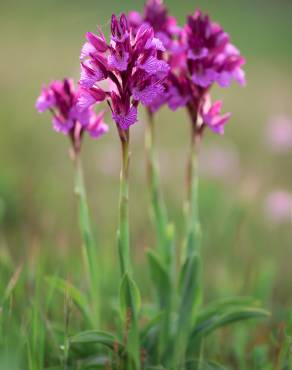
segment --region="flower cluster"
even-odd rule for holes
[[[102,123],[103,113],[96,117],[91,109],[93,105],[106,101],[110,107],[112,116],[119,130],[125,130],[138,121],[137,109],[140,102],[153,113],[166,103],[172,111],[185,106],[188,110],[196,132],[201,135],[204,128],[208,127],[216,133],[223,134],[225,125],[231,114],[220,115],[222,101],[211,103],[210,90],[216,82],[221,88],[228,87],[234,79],[241,85],[245,85],[245,75],[242,67],[245,61],[238,50],[231,42],[229,36],[219,24],[212,22],[210,18],[199,10],[189,17],[185,26],[181,28],[177,25],[176,19],[170,15],[162,0],[147,0],[143,14],[133,11],[127,16],[123,14],[119,18],[112,14],[111,25],[111,36],[109,44],[100,28],[96,34],[90,32],[86,34],[87,41],[82,48],[80,56],[81,64],[81,73],[78,90],[75,94],[71,81],[66,80],[62,83],[57,81],[44,89],[37,103],[37,107],[40,111],[57,106],[53,121],[54,128],[66,134],[74,132],[75,122],[80,122],[82,130],[86,130],[93,136],[98,137],[107,127]]]
[[[193,16],[189,16],[187,24],[185,28],[187,47],[187,66],[192,80],[194,84],[203,88],[209,88],[215,81],[222,87],[228,87],[234,78],[241,86],[245,84],[244,72],[241,67],[245,63],[244,59],[234,45],[230,43],[230,36],[223,30],[219,24],[211,22],[209,15],[203,15],[198,9]]]
[[[42,113],[48,110],[52,111],[53,119],[52,121],[54,130],[70,136],[72,140],[75,149],[80,148],[80,142],[83,132],[87,131],[91,137],[98,138],[108,131],[108,127],[104,122],[104,113],[103,111],[96,115],[94,111],[90,108],[79,111],[76,105],[77,100],[80,93],[80,89],[75,90],[73,81],[69,79],[65,79],[62,81],[54,81],[47,86],[43,87],[42,91],[36,102],[36,107],[38,111]]]
[[[241,85],[245,85],[245,77],[244,72],[241,67],[246,62],[233,44],[231,44],[229,35],[224,31],[220,25],[211,21],[208,15],[203,15],[198,9],[193,16],[189,16],[187,23],[182,32],[181,37],[182,48],[184,54],[181,58],[177,76],[172,77],[173,83],[169,90],[170,97],[168,98],[168,102],[175,101],[176,105],[169,104],[171,109],[176,109],[186,104],[193,119],[196,123],[198,132],[201,132],[206,125],[216,133],[224,134],[224,127],[230,116],[229,112],[223,116],[220,116],[222,102],[218,101],[211,105],[210,90],[215,82],[221,87],[228,87],[234,79]],[[202,118],[202,124],[198,118]]]
[[[156,39],[157,38],[161,41],[165,50],[158,52],[158,58],[167,62],[171,68],[168,77],[171,73],[171,69],[177,64],[177,59],[181,54],[182,50],[179,40],[181,33],[181,29],[177,24],[175,17],[170,16],[167,9],[162,0],[148,0],[145,5],[144,11],[143,15],[135,11],[130,12],[128,16],[129,23],[135,33],[142,24],[153,28]],[[169,87],[169,83],[168,79],[165,79],[163,84],[164,90],[161,94],[157,94],[155,98],[147,106],[152,113],[156,112],[161,106],[168,102],[170,96],[168,92]]]
[[[80,85],[82,89],[78,102],[78,107],[81,112],[96,103],[107,100],[112,111],[112,116],[119,129],[126,130],[133,124],[137,122],[137,107],[140,102],[147,106],[151,104],[157,96],[162,94],[164,90],[163,83],[169,71],[169,66],[165,61],[158,58],[158,52],[164,52],[165,48],[160,40],[154,36],[153,28],[144,23],[135,32],[130,26],[126,16],[122,14],[119,19],[113,14],[111,22],[111,42],[107,43],[100,29],[98,34],[86,33],[87,41],[81,50],[81,72]],[[108,89],[98,84],[105,79],[108,83]]]
[[[181,30],[177,23],[176,19],[168,14],[168,11],[164,4],[162,0],[148,0],[146,3],[143,15],[135,11],[130,12],[128,16],[130,26],[136,31],[143,23],[153,28],[155,35],[163,44],[167,52],[168,51],[175,52],[178,45],[177,40],[176,40],[179,35]]]
[[[155,31],[155,36],[160,38],[166,49],[162,57],[167,60],[171,68],[165,86],[165,93],[149,107],[151,111],[156,111],[162,104],[167,103],[170,109],[175,110],[182,107],[187,107],[192,119],[196,123],[198,132],[202,131],[205,126],[209,126],[214,132],[222,134],[224,131],[224,127],[231,114],[220,116],[221,102],[216,102],[211,105],[209,92],[215,82],[221,87],[228,87],[234,79],[241,85],[245,85],[245,76],[242,67],[245,62],[237,48],[230,42],[230,38],[220,25],[211,21],[208,15],[203,15],[199,9],[193,15],[188,17],[186,25],[181,29],[176,25],[175,19],[169,16],[162,0],[148,0],[145,7],[143,16],[135,12],[130,13],[130,18],[133,26],[143,22],[152,26]]]

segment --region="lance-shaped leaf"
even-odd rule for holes
[[[128,314],[129,310],[131,311],[131,315],[133,315],[137,316],[140,310],[141,306],[141,300],[140,293],[136,284],[129,276],[126,272],[122,280],[120,288],[120,309],[123,319],[126,319]]]
[[[204,321],[202,321],[196,325],[191,334],[191,341],[207,336],[215,330],[222,327],[229,325],[233,323],[238,322],[245,320],[259,318],[264,318],[269,316],[269,312],[265,310],[257,308],[249,307],[237,307],[226,312],[219,314],[215,314]]]
[[[159,300],[161,310],[167,308],[170,303],[171,296],[171,284],[170,277],[165,266],[155,252],[151,250],[148,250],[147,253],[150,270],[152,280],[157,291],[157,295]]]
[[[165,265],[153,250],[148,250],[148,258],[152,280],[154,284],[156,290],[156,294],[158,299],[160,308],[164,311],[164,314],[161,321],[159,329],[159,343],[156,349],[158,356],[158,360],[161,360],[161,357],[165,351],[169,340],[170,322],[171,313],[172,305],[172,290],[171,279],[169,274]]]
[[[211,317],[217,314],[220,314],[232,309],[236,309],[236,307],[256,307],[260,305],[260,302],[251,297],[228,297],[226,298],[220,299],[210,303],[199,312],[196,321],[197,324],[207,320]]]
[[[200,257],[196,254],[190,254],[187,258],[182,270],[180,287],[181,293],[181,299],[173,346],[173,361],[172,366],[175,368],[179,368],[184,362],[187,346],[189,336],[193,319],[194,310],[200,294],[200,286],[199,282],[200,268]]]
[[[73,344],[101,344],[113,350],[118,345],[121,349],[123,345],[113,334],[112,334],[108,332],[95,330],[90,330],[82,332],[81,332],[74,335],[74,336],[70,337],[70,343]]]

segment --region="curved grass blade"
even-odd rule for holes
[[[46,277],[46,279],[47,283],[51,285],[62,294],[65,295],[66,293],[70,296],[72,300],[79,309],[83,315],[85,320],[92,326],[93,324],[91,317],[92,317],[89,307],[90,307],[89,302],[86,296],[77,288],[67,281],[61,278],[55,277]]]
[[[3,297],[1,302],[1,306],[3,306],[6,301],[8,300],[16,286],[21,274],[22,270],[22,265],[21,265],[19,266],[18,266],[8,283],[8,284],[4,292]]]
[[[245,320],[253,319],[258,318],[264,318],[270,315],[268,311],[262,309],[256,308],[244,307],[240,307],[221,314],[216,314],[204,321],[195,326],[194,330],[192,332],[191,337],[191,341],[198,338],[207,336],[215,330],[228,325]]]
[[[144,327],[141,331],[141,345],[144,346],[142,347],[147,346],[147,341],[150,334],[154,331],[158,331],[158,327],[160,326],[160,323],[165,313],[164,312],[160,312],[150,320]]]
[[[81,332],[69,338],[70,343],[73,344],[101,344],[109,348],[109,349],[114,350],[117,345],[119,348],[123,348],[123,344],[112,334],[108,332],[95,330],[90,330],[82,332]]]
[[[217,314],[220,314],[225,312],[228,310],[234,309],[237,307],[254,307],[259,306],[260,302],[251,297],[228,297],[226,298],[220,299],[213,302],[204,307],[201,312],[198,313],[197,320],[196,319],[197,324],[209,319],[211,317]]]

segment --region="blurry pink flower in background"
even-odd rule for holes
[[[292,118],[284,115],[279,115],[271,118],[268,124],[266,135],[266,139],[268,144],[271,149],[277,152],[286,152],[292,149]]]
[[[236,150],[232,145],[228,146],[225,142],[224,146],[211,144],[210,146],[203,147],[200,157],[200,167],[202,176],[213,179],[221,179],[225,181],[235,181],[238,179],[240,172],[240,165],[238,152]]]
[[[285,190],[277,190],[269,193],[266,198],[264,208],[265,214],[269,221],[278,224],[292,221],[292,194]]]

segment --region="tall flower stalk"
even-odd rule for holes
[[[197,114],[195,114],[191,120],[190,131],[190,142],[189,153],[187,162],[186,177],[186,189],[187,193],[186,198],[186,230],[186,254],[187,256],[194,252],[200,256],[201,232],[199,213],[199,203],[198,205],[199,197],[199,162],[198,164],[199,156],[199,149],[201,142],[201,133],[197,129]]]
[[[98,326],[100,321],[100,315],[99,311],[100,305],[100,293],[99,289],[100,283],[100,277],[98,265],[98,253],[92,232],[91,223],[86,192],[83,173],[82,162],[79,153],[76,154],[74,159],[75,175],[75,193],[78,198],[79,204],[79,221],[83,242],[83,259],[84,257],[90,288],[90,294],[93,302],[94,320],[95,325]]]
[[[120,177],[120,184],[119,207],[119,220],[117,240],[118,240],[118,251],[120,262],[120,266],[122,277],[126,273],[130,273],[132,269],[130,261],[129,230],[129,162],[130,158],[129,147],[129,141],[130,137],[129,130],[121,131],[123,130],[118,130],[121,144],[121,160],[122,158]]]
[[[121,130],[118,126],[118,131],[121,144],[121,161],[120,184],[119,207],[119,219],[117,235],[117,242],[121,273],[122,278],[120,292],[121,304],[121,308],[124,318],[125,344],[133,360],[133,364],[130,357],[127,361],[126,368],[130,370],[139,370],[140,366],[140,347],[139,340],[138,317],[138,308],[135,299],[135,295],[139,293],[132,277],[133,272],[130,255],[129,226],[129,167],[130,153],[129,149],[130,141],[130,130]],[[125,308],[124,306],[123,302],[125,302]]]
[[[137,289],[132,276],[132,269],[130,261],[128,203],[129,148],[129,127],[137,122],[137,108],[140,103],[146,105],[152,102],[164,90],[163,83],[169,70],[168,64],[158,58],[158,52],[165,50],[160,40],[154,36],[154,30],[148,25],[141,25],[135,33],[130,27],[127,18],[123,13],[119,18],[112,14],[111,25],[111,39],[109,44],[100,29],[98,34],[86,33],[87,41],[81,50],[81,74],[80,83],[82,90],[78,103],[79,109],[83,111],[94,104],[106,99],[112,113],[112,117],[116,124],[121,142],[122,154],[122,164],[120,180],[119,216],[118,237],[118,251],[122,276],[121,291],[121,309],[123,316],[124,330],[129,333],[126,347],[133,358],[136,370],[140,368],[140,351],[138,326]],[[109,90],[99,85],[101,80],[109,80]]]
[[[82,250],[90,288],[90,292],[93,309],[93,321],[95,325],[99,325],[99,311],[100,307],[98,262],[97,249],[93,237],[84,181],[82,165],[80,154],[82,139],[85,131],[93,138],[97,139],[107,132],[108,128],[104,121],[104,112],[100,112],[97,116],[91,108],[79,112],[76,106],[77,100],[80,93],[80,89],[75,90],[73,81],[69,79],[65,79],[62,81],[54,81],[47,87],[43,87],[41,95],[37,98],[36,107],[40,113],[50,109],[53,116],[52,121],[54,130],[63,133],[69,137],[71,144],[71,157],[74,163],[75,173],[75,192],[79,201],[79,221],[83,242]]]

